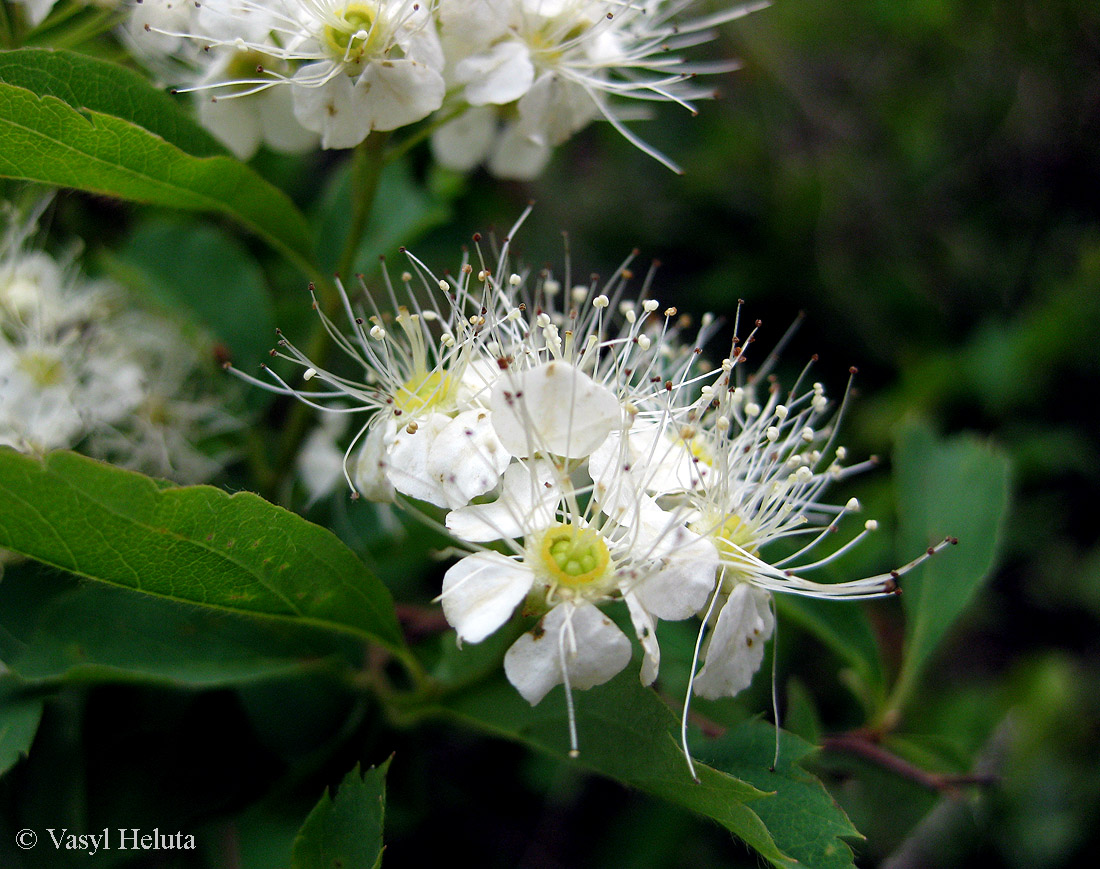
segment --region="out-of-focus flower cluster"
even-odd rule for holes
[[[220,435],[241,425],[226,408],[226,390],[217,388],[197,344],[182,325],[154,312],[137,309],[118,286],[106,281],[86,278],[71,255],[60,259],[29,245],[35,222],[11,218],[0,245],[0,444],[25,452],[42,453],[52,449],[75,448],[118,465],[186,483],[204,481],[219,472],[228,456],[211,445]]]
[[[323,369],[284,338],[275,353],[304,367],[300,389],[270,370],[276,389],[320,407],[337,402],[339,412],[369,414],[347,451],[345,475],[356,494],[398,505],[444,527],[467,553],[446,572],[439,600],[460,641],[479,643],[521,611],[538,622],[512,645],[503,660],[508,679],[534,705],[556,685],[584,689],[607,681],[630,664],[632,643],[605,610],[622,602],[642,651],[640,681],[651,685],[661,665],[656,623],[702,615],[701,668],[690,673],[695,693],[708,698],[730,697],[746,687],[759,667],[774,625],[771,592],[844,599],[894,594],[899,576],[935,550],[896,571],[849,582],[819,583],[806,578],[873,532],[875,522],[856,523],[857,501],[835,506],[824,497],[829,484],[863,466],[845,466],[845,450],[836,441],[840,411],[820,383],[801,380],[787,393],[763,370],[744,378],[745,353],[754,336],[734,340],[716,367],[707,364],[701,348],[718,326],[708,315],[695,330],[687,317],[649,297],[650,273],[635,293],[628,259],[607,282],[573,283],[569,274],[510,272],[507,242],[495,265],[483,261],[480,243],[452,277],[438,278],[414,256],[396,287],[387,276],[384,296],[396,309],[381,311],[367,293],[364,309],[342,296],[352,334],[325,320],[330,335],[363,371],[358,380]],[[835,530],[857,525],[839,548]]]
[[[200,120],[240,156],[247,157],[262,143],[290,152],[314,147],[345,148],[356,146],[373,131],[389,131],[430,118],[433,152],[442,164],[464,171],[483,163],[499,177],[530,178],[540,173],[555,148],[595,118],[605,119],[646,152],[674,169],[672,161],[637,137],[623,122],[640,114],[623,108],[624,102],[673,101],[694,112],[693,101],[714,95],[696,82],[696,75],[732,70],[733,63],[691,63],[680,52],[714,38],[714,28],[768,4],[761,2],[733,5],[707,16],[684,17],[691,0],[260,0],[137,0],[126,29],[134,48],[168,80],[197,94]]]

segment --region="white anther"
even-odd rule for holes
[[[639,335],[638,338],[638,346],[644,351],[650,349],[651,345],[651,341],[649,337],[645,335]]]
[[[878,528],[878,523],[875,519],[870,519],[866,521],[864,526],[867,531],[876,531]]]
[[[601,294],[592,301],[593,306],[601,310],[607,308],[609,304],[609,298],[605,295]]]
[[[370,330],[369,334],[373,338],[380,340],[385,339],[387,332],[379,325],[374,325]]]
[[[760,405],[754,402],[751,402],[745,405],[745,414],[749,417],[754,417],[758,416],[761,410]]]
[[[523,282],[523,278],[519,275],[514,273],[508,277],[508,281],[510,286],[515,287],[520,286]]]
[[[647,299],[642,303],[643,310],[647,313],[651,313],[656,310],[659,306],[659,302],[654,299]]]
[[[303,380],[308,381],[315,377],[317,373],[316,369],[311,367],[307,368],[303,374]]]
[[[789,412],[787,407],[783,405],[776,405],[774,412],[775,416],[781,421],[786,419]]]

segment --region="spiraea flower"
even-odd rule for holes
[[[337,286],[351,331],[346,334],[315,305],[330,336],[358,371],[359,380],[313,361],[281,333],[274,355],[300,364],[303,388],[294,387],[268,366],[264,367],[275,386],[232,368],[239,377],[267,389],[296,396],[319,409],[342,414],[369,414],[345,453],[345,478],[352,491],[375,501],[391,501],[402,495],[452,510],[494,489],[512,457],[490,422],[492,387],[502,372],[493,325],[513,321],[507,299],[484,265],[476,271],[465,256],[454,277],[439,278],[408,252],[411,269],[399,275],[400,296],[387,269],[383,269],[384,294],[393,303],[383,311],[363,285],[365,307],[352,301],[339,280]],[[508,260],[507,242],[500,259]]]
[[[509,554],[490,549],[472,552],[449,569],[444,579],[441,597],[445,614],[462,641],[479,642],[502,626],[521,603],[526,614],[539,616],[538,623],[511,646],[503,660],[507,677],[530,704],[537,704],[555,685],[564,684],[572,723],[572,688],[583,689],[606,682],[628,665],[632,654],[629,640],[599,607],[619,601],[624,602],[643,652],[640,680],[647,686],[656,678],[661,658],[655,632],[656,618],[685,619],[704,605],[713,587],[717,554],[713,544],[674,521],[650,534],[603,517],[592,499],[582,466],[557,456],[516,460],[506,469],[496,500],[457,509],[447,515],[447,528],[467,546],[478,542],[504,544]],[[559,415],[558,433],[571,427],[565,419],[582,414],[592,397],[578,390],[574,400],[545,409],[540,417]],[[578,446],[559,444],[574,454],[595,432],[590,428],[579,435]],[[551,456],[550,443],[530,451],[537,456]],[[529,438],[540,444],[542,439],[530,429]],[[577,750],[576,735],[571,725],[572,749]],[[543,369],[532,369],[534,378],[543,377]]]
[[[456,94],[444,111],[461,113],[434,133],[432,146],[440,162],[464,171],[486,160],[491,171],[500,177],[531,178],[540,173],[554,148],[596,118],[604,118],[634,144],[670,168],[680,171],[670,159],[635,135],[623,121],[630,115],[621,108],[624,100],[675,102],[694,112],[694,101],[714,94],[695,82],[696,75],[732,70],[734,63],[688,63],[678,52],[714,37],[713,28],[767,5],[753,2],[694,19],[678,16],[690,4],[681,0],[642,0],[638,2],[575,0],[440,0],[438,15],[447,63],[448,82]]]
[[[11,221],[0,249],[0,443],[24,452],[43,453],[52,449],[77,448],[120,465],[186,483],[205,481],[223,467],[228,455],[208,448],[210,441],[241,424],[224,406],[224,398],[203,375],[198,341],[186,339],[181,326],[160,315],[135,310],[119,286],[83,277],[72,256],[62,262],[29,246],[35,220]]]
[[[820,382],[781,393],[768,364],[746,377],[746,352],[756,330],[712,367],[703,348],[721,324],[708,314],[699,323],[650,297],[653,269],[634,292],[631,254],[608,279],[574,283],[570,272],[512,270],[508,241],[490,268],[475,235],[475,256],[467,253],[455,274],[440,280],[415,256],[402,278],[404,305],[387,277],[384,291],[396,311],[383,314],[368,295],[363,310],[342,296],[353,334],[347,337],[324,317],[329,334],[362,371],[358,381],[319,367],[285,340],[274,354],[299,363],[311,391],[294,388],[272,371],[278,390],[322,407],[330,402],[371,415],[345,452],[346,475],[355,490],[379,500],[390,500],[451,534],[463,556],[446,572],[439,600],[460,641],[477,644],[520,613],[537,621],[508,650],[503,663],[508,680],[534,705],[561,683],[572,723],[573,691],[604,683],[629,665],[632,643],[613,621],[614,607],[625,608],[641,650],[640,681],[652,685],[660,668],[659,621],[700,617],[702,624],[688,689],[707,698],[731,697],[747,686],[759,667],[775,625],[772,598],[776,592],[840,600],[894,595],[900,577],[951,541],[942,541],[896,571],[844,582],[814,582],[812,573],[842,556],[876,528],[873,519],[845,539],[837,535],[860,509],[855,499],[836,506],[826,495],[830,485],[873,464],[849,464],[836,436],[848,393],[835,405]]]
[[[271,88],[289,87],[294,116],[302,127],[320,135],[322,148],[353,148],[374,130],[389,131],[418,121],[440,107],[444,95],[443,56],[429,4],[402,0],[295,0],[208,0],[194,23],[181,30],[161,29],[162,34],[189,39],[207,52],[225,54],[228,58],[207,72],[200,84],[178,89],[210,91],[218,101],[248,99]],[[256,102],[259,111],[274,113],[278,100],[271,105]]]

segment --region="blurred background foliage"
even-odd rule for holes
[[[528,262],[561,268],[565,228],[575,276],[611,271],[633,247],[641,249],[636,271],[659,259],[656,297],[696,314],[711,310],[731,321],[739,298],[745,318],[762,320],[757,363],[802,310],[807,314],[779,364],[786,381],[816,352],[815,375],[839,393],[853,364],[859,393],[845,424],[852,456],[881,455],[884,463],[849,486],[892,530],[897,481],[887,460],[903,427],[918,420],[940,433],[975,432],[1012,456],[1013,503],[997,571],[945,638],[902,711],[888,746],[893,755],[931,774],[993,776],[992,786],[935,787],[843,749],[838,738],[868,723],[859,710],[859,672],[803,628],[796,612],[781,613],[777,666],[781,711],[788,728],[826,746],[812,765],[867,839],[853,844],[860,866],[1077,866],[1100,851],[1100,545],[1096,531],[1100,434],[1087,409],[1100,401],[1100,6],[1088,0],[779,0],[770,8],[724,30],[712,53],[742,58],[743,69],[721,81],[722,98],[691,118],[666,105],[640,131],[688,169],[682,178],[663,171],[607,127],[591,127],[559,153],[542,180],[524,185],[448,176],[414,151],[411,178],[391,177],[363,252],[377,254],[417,236],[416,254],[434,267],[457,266],[459,247],[474,230],[505,229],[530,198],[538,205],[516,242]],[[757,866],[760,862],[711,823],[512,746],[442,726],[396,729],[365,699],[349,699],[338,680],[292,675],[247,686],[182,692],[133,686],[71,687],[48,709],[31,756],[0,782],[0,862],[8,866],[11,832],[59,808],[75,827],[140,826],[204,830],[205,854],[162,857],[157,866],[284,865],[290,842],[318,795],[359,761],[377,765],[391,753],[386,866],[412,866],[464,854],[483,866],[599,867]],[[104,268],[159,283],[154,248],[196,220],[149,224],[142,211],[72,194],[58,201],[54,228],[84,237]],[[442,569],[423,559],[370,510],[337,497],[307,513],[364,553],[402,601],[430,601]],[[304,332],[311,313],[299,278],[243,238],[219,246],[256,255],[230,293],[249,295],[264,281],[281,289],[273,309],[256,316]],[[253,164],[316,212],[340,190],[316,190],[314,178],[344,158],[331,152],[299,161],[261,153]],[[887,671],[897,670],[903,641],[900,606],[890,601],[867,606]],[[769,708],[768,661],[739,708],[762,713]],[[882,566],[873,543],[845,567]],[[691,651],[670,634],[668,657]],[[434,196],[437,205],[410,207],[409,197]]]

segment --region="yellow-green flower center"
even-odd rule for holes
[[[226,67],[225,78],[235,83],[230,85],[230,90],[237,91],[246,90],[254,86],[249,82],[254,82],[257,78],[262,76],[265,69],[269,68],[275,61],[269,56],[254,50],[236,51]]]
[[[591,529],[568,524],[559,524],[548,530],[543,537],[539,550],[543,565],[556,582],[575,589],[590,584],[605,576],[610,562],[610,555],[607,545],[599,534]]]
[[[583,18],[570,22],[566,22],[559,18],[553,18],[544,22],[541,27],[528,33],[527,42],[530,49],[543,63],[553,63],[560,60],[564,54],[563,47],[572,48],[571,43],[580,37],[592,26],[592,22]]]
[[[21,356],[17,364],[19,369],[29,376],[32,381],[37,387],[42,388],[58,385],[63,381],[65,369],[62,360],[54,356],[37,352],[28,352]]]
[[[713,533],[714,542],[724,560],[741,558],[743,551],[755,555],[756,551],[753,528],[734,514],[729,514]]]
[[[394,397],[394,406],[404,414],[414,414],[437,407],[445,401],[452,389],[452,383],[447,374],[441,371],[435,371],[413,376],[400,387]]]
[[[340,11],[334,13],[335,18],[339,19],[339,24],[326,24],[323,33],[325,43],[330,53],[335,59],[352,63],[360,63],[366,55],[375,53],[383,39],[377,8],[374,4],[364,3],[350,3]]]

